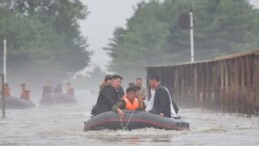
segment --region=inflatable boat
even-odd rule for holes
[[[76,103],[76,101],[75,97],[70,96],[63,94],[55,94],[51,95],[44,97],[41,98],[40,103],[41,105],[45,105],[60,104],[75,103]]]
[[[124,119],[120,119],[118,113],[111,111],[105,112],[93,117],[84,123],[84,131],[88,131],[106,129],[116,130],[121,129],[128,129],[128,130],[144,128],[152,128],[170,130],[185,130],[189,129],[189,123],[184,121],[180,119],[176,119],[163,117],[142,111],[128,111],[124,110],[125,114],[125,115]]]
[[[5,97],[5,107],[8,109],[22,109],[31,108],[35,107],[35,104],[33,102],[24,100],[19,98],[10,96],[11,97]],[[0,102],[0,107],[2,107],[2,99]]]

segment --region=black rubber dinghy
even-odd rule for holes
[[[31,108],[35,107],[35,104],[34,103],[30,101],[26,101],[22,99],[15,97],[5,97],[5,107],[8,109],[22,109]],[[2,99],[0,102],[0,107],[2,107]]]
[[[65,104],[72,103],[76,103],[76,101],[75,97],[69,96],[70,95],[60,94],[55,94],[45,97],[41,98],[40,103],[41,105],[45,105],[60,104]]]
[[[189,129],[189,123],[184,121],[180,119],[167,118],[156,115],[142,111],[128,111],[124,110],[125,114],[125,118],[120,120],[118,113],[111,111],[105,112],[93,117],[84,123],[84,131],[98,130],[105,129],[117,130],[120,129],[128,129],[128,130],[144,128],[150,128],[152,127],[157,129],[176,130],[185,130]]]

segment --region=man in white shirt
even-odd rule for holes
[[[175,105],[177,104],[173,104],[172,98],[169,91],[166,87],[160,85],[159,78],[159,76],[157,75],[154,76],[150,78],[153,79],[153,78],[156,80],[154,80],[157,85],[158,86],[157,88],[152,88],[151,90],[151,97],[148,104],[147,103],[146,111],[148,111],[148,112],[154,108],[154,100],[156,95],[155,93],[159,86],[160,90],[161,89],[160,91],[162,91],[162,89],[163,89],[165,93],[164,92],[164,96],[166,95],[169,99],[170,104],[168,108],[170,108],[170,110],[171,112],[167,114],[167,117],[179,118],[177,116],[178,109],[179,110],[177,106]],[[152,87],[152,85],[150,86]],[[161,97],[162,99],[162,96]]]
[[[151,89],[150,92],[151,90],[151,96],[149,100],[145,110],[148,111],[150,111],[153,107],[154,101],[155,89]]]

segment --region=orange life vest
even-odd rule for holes
[[[127,110],[137,110],[140,106],[137,98],[134,98],[133,103],[132,103],[127,99],[128,98],[124,96],[123,99],[125,100],[126,104],[125,110],[126,109]]]
[[[25,100],[29,100],[30,98],[30,90],[24,89],[23,89],[20,97]]]
[[[6,87],[4,87],[4,96],[6,97],[10,97],[11,96],[10,92],[10,88]]]
[[[73,87],[68,87],[66,93],[68,95],[74,96],[72,95],[74,95],[74,91]]]

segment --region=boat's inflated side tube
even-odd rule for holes
[[[27,101],[24,100],[19,98],[10,96],[11,97],[5,97],[5,105],[7,109],[22,109],[35,107],[35,104],[33,102]],[[2,104],[0,100],[0,102],[0,107]]]
[[[54,94],[52,95],[51,95],[44,97],[41,98],[40,103],[41,105],[45,105],[60,104],[75,103],[76,103],[76,101],[75,97],[69,96],[70,95],[60,94]]]
[[[189,129],[189,123],[186,122],[180,119],[176,119],[163,117],[142,111],[128,111],[124,110],[125,114],[125,115],[124,119],[120,119],[118,113],[111,111],[105,112],[93,117],[87,121],[85,122],[84,131],[96,130],[107,129],[115,130],[122,129],[130,129],[128,130],[143,128],[150,128],[152,127],[157,129],[176,130],[182,130]]]

